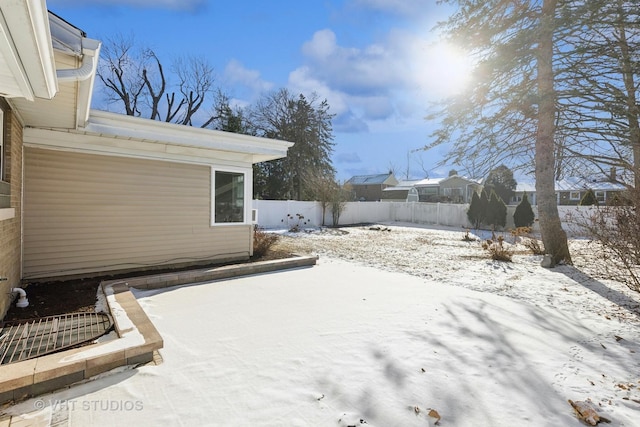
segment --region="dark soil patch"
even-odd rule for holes
[[[94,312],[97,298],[97,292],[99,285],[102,281],[129,277],[158,274],[195,269],[218,267],[232,263],[208,265],[178,269],[166,269],[97,277],[71,280],[36,282],[24,285],[30,305],[24,308],[17,308],[13,302],[3,321],[7,322],[45,317],[69,313],[88,312]],[[270,250],[262,257],[248,260],[244,263],[287,258],[293,256],[289,252]]]

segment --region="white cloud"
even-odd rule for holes
[[[397,72],[396,63],[393,59],[394,54],[381,44],[372,44],[363,49],[338,46],[336,35],[330,29],[324,29],[316,32],[310,41],[303,44],[302,51],[314,76],[319,79],[342,91],[353,94],[376,93],[386,92],[393,81]]]
[[[385,39],[374,42],[361,48],[342,46],[334,32],[328,28],[315,32],[310,40],[304,43],[301,50],[306,64],[290,73],[288,86],[293,90],[305,93],[315,92],[328,100],[332,113],[336,114],[336,129],[359,131],[369,128],[373,122],[392,122],[398,124],[416,118],[422,121],[429,99],[439,98],[454,80],[455,70],[449,66],[453,62],[443,49],[433,51],[428,36],[407,31],[393,30],[388,33]]]
[[[245,68],[243,64],[233,58],[226,66],[223,75],[225,83],[236,86],[239,86],[245,89],[243,95],[247,98],[254,98],[265,92],[272,90],[274,85],[271,83],[262,79],[259,71]]]

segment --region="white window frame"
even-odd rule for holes
[[[602,203],[606,202],[606,191],[600,190],[594,192],[596,199],[598,202]]]
[[[211,187],[210,224],[212,226],[234,226],[251,224],[252,214],[251,215],[252,205],[252,168],[245,168],[221,166],[211,166]],[[239,222],[215,222],[215,211],[216,203],[215,194],[216,184],[215,180],[216,172],[235,173],[244,174],[244,191],[243,195],[244,199],[243,216],[243,221]]]
[[[573,201],[577,200],[581,200],[581,196],[580,198],[581,192],[579,191],[570,191],[569,194],[569,199]],[[575,198],[574,195],[577,194],[577,195]]]

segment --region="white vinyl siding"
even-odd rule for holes
[[[251,251],[251,224],[240,224],[223,227],[211,227],[211,168],[206,166],[31,148],[25,148],[24,273],[25,278],[113,271],[215,260],[248,258]]]

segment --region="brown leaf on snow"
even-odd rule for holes
[[[568,401],[575,411],[577,417],[582,421],[591,426],[595,426],[601,422],[609,423],[611,421],[606,418],[600,416],[588,401],[576,401],[568,400]]]
[[[434,409],[430,409],[428,413],[428,416],[432,418],[436,419],[435,425],[436,424],[437,425],[441,419],[441,417],[439,413]]]

